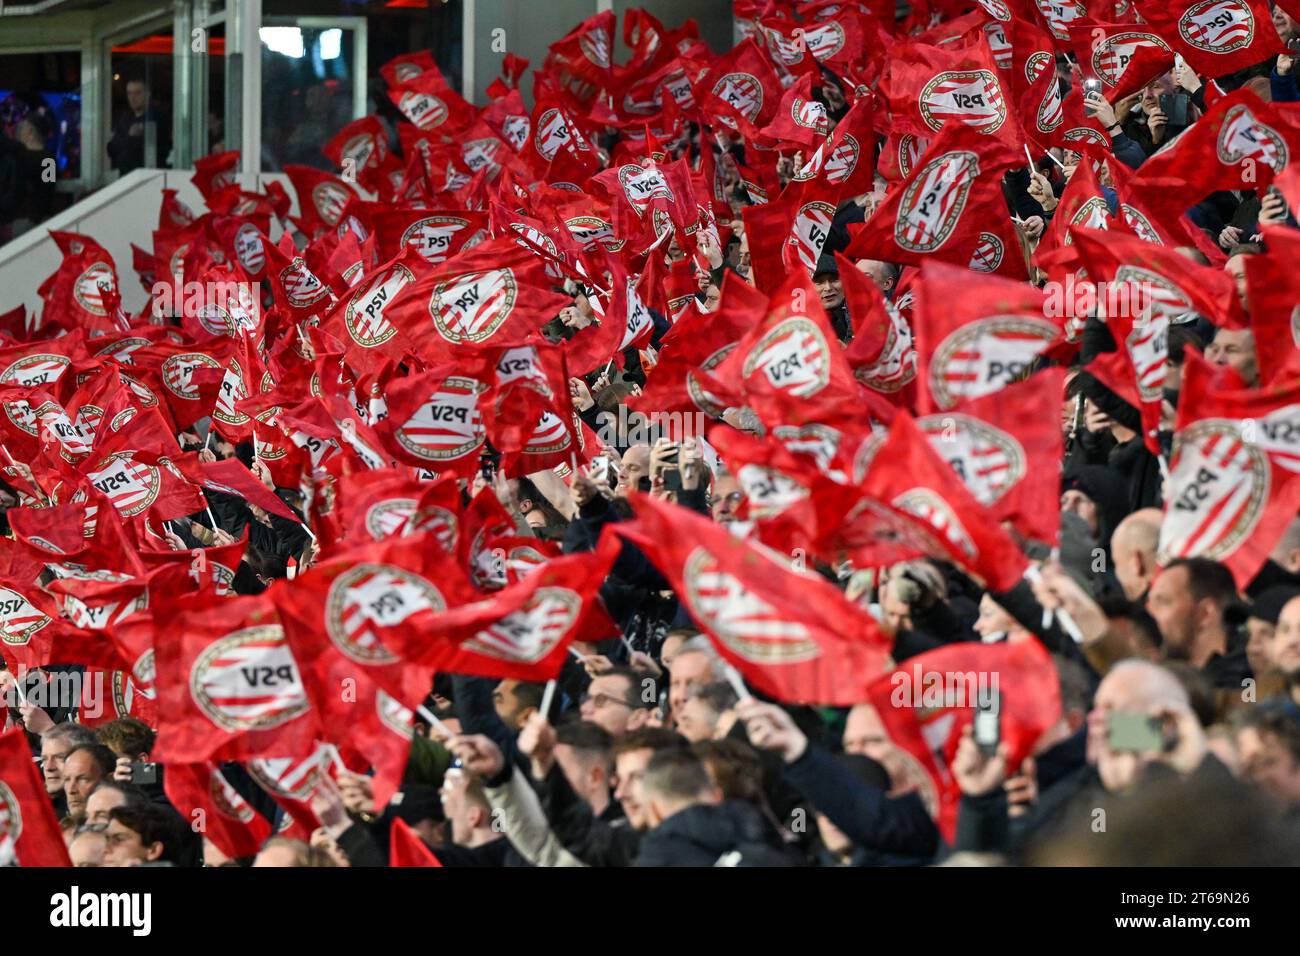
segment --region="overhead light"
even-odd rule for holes
[[[259,27],[259,38],[268,49],[294,59],[305,57],[305,47],[301,29],[297,27],[277,26],[278,27]]]
[[[338,58],[341,52],[342,36],[343,31],[339,28],[332,28],[324,31],[320,34],[319,41],[320,56],[321,60],[330,60]]]

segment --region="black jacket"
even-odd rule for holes
[[[736,866],[787,866],[793,863],[773,826],[753,804],[737,801],[727,801],[714,805],[695,805],[675,813],[644,837],[633,865],[638,867],[661,866],[687,867]]]
[[[939,832],[918,794],[913,793],[900,797],[889,797],[884,791],[866,785],[824,749],[810,743],[802,756],[786,767],[786,779],[858,847],[879,854],[879,862],[905,863],[920,866],[931,861],[939,848]]]

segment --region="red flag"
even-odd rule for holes
[[[766,317],[741,339],[734,351],[721,362],[712,377],[727,390],[750,401],[781,402],[787,410],[801,420],[786,419],[783,423],[798,424],[811,419],[830,424],[838,420],[856,421],[862,412],[855,402],[861,391],[808,277],[796,271],[771,298]],[[728,404],[742,405],[739,399]]]
[[[1071,27],[1070,32],[1073,46],[1085,80],[1096,79],[1100,84],[1100,90],[1110,103],[1117,102],[1169,70],[1174,64],[1174,54],[1168,43],[1156,33],[1132,23],[1089,23]]]
[[[779,104],[781,88],[770,62],[752,38],[739,44],[722,57],[693,85],[696,98],[706,112],[723,125],[748,137],[759,136],[760,130],[772,121]]]
[[[852,258],[873,258],[886,261],[919,263],[931,257],[987,272],[997,271],[1024,278],[1024,262],[1018,250],[1000,183],[1003,174],[1021,162],[1021,157],[995,137],[983,136],[964,123],[950,123],[936,136],[918,166],[907,178],[892,188],[866,224],[856,234],[845,254]]]
[[[66,845],[25,734],[21,729],[15,728],[0,736],[0,864],[33,867],[71,867]]]
[[[1060,717],[1059,679],[1051,657],[1036,639],[995,645],[964,643],[936,649],[912,658],[873,684],[868,696],[888,734],[914,771],[908,777],[921,785],[920,795],[947,842],[955,840],[961,792],[950,768],[964,729],[974,721],[976,707],[997,706],[1000,739],[1009,748],[1008,768],[1018,768],[1042,736]]]
[[[285,637],[275,606],[266,594],[251,597],[187,599],[183,605],[157,605],[158,628],[169,636],[155,645],[159,712],[162,726],[154,756],[165,762],[195,763],[211,760],[235,760],[306,752],[318,732],[317,719],[304,688],[300,668]]]
[[[1010,385],[995,394],[960,402],[949,410],[917,419],[917,425],[926,433],[934,450],[949,463],[977,500],[1002,521],[1010,521],[1025,537],[1056,545],[1060,524],[1060,497],[1056,483],[1042,479],[1058,470],[1064,453],[1063,436],[1057,413],[1063,400],[1064,371],[1053,367]]]
[[[393,818],[390,830],[390,857],[389,866],[394,867],[441,867],[442,865],[430,849],[410,828],[401,818]]]
[[[838,706],[860,702],[870,685],[887,665],[892,643],[863,608],[846,600],[838,589],[812,572],[798,569],[775,552],[733,537],[726,529],[686,509],[637,494],[633,498],[637,520],[611,525],[606,533],[635,542],[670,581],[687,611],[728,661],[759,690],[788,702]]]
[[[1158,558],[1162,563],[1175,558],[1201,556],[1222,562],[1231,570],[1239,588],[1244,588],[1259,570],[1300,507],[1300,382],[1264,391],[1224,391],[1213,386],[1214,368],[1190,354],[1185,362]]]
[[[493,593],[490,597],[455,608],[434,617],[414,644],[394,649],[411,661],[436,667],[439,671],[540,682],[557,676],[567,656],[569,644],[574,640],[597,641],[613,636],[616,630],[597,600],[597,593],[619,550],[616,541],[604,539],[595,551],[572,554],[546,562],[520,582]]]
[[[1143,0],[1138,5],[1144,21],[1170,45],[1197,73],[1210,78],[1222,77],[1255,65],[1287,51],[1272,23],[1268,6],[1258,0]]]
[[[893,422],[888,438],[856,461],[854,467],[867,469],[860,486],[864,493],[917,518],[941,539],[952,560],[964,567],[994,591],[1004,591],[1017,585],[1028,563],[1013,540],[988,509],[981,505],[939,454],[909,415],[900,412]]]
[[[951,409],[960,400],[990,395],[1020,378],[1037,356],[1062,336],[1061,318],[1049,308],[1049,299],[1039,290],[1027,284],[994,277],[973,277],[965,270],[933,261],[922,268],[913,327],[921,366],[920,376],[925,385],[918,399],[924,411]]]
[[[1131,182],[1132,188],[1147,199],[1151,206],[1179,215],[1210,193],[1219,190],[1253,191],[1267,186],[1276,174],[1282,172],[1300,148],[1300,106],[1263,102],[1247,87],[1222,97],[1175,142],[1146,161]],[[1199,4],[1204,7],[1245,3],[1241,0],[1221,0],[1221,4]],[[1270,22],[1265,19],[1263,28],[1277,36]]]
[[[271,834],[271,827],[227,781],[219,767],[211,763],[168,763],[163,781],[168,800],[193,825],[203,820],[202,834],[226,856],[232,859],[256,855]]]

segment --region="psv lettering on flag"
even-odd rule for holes
[[[1249,46],[1253,41],[1255,33],[1255,19],[1249,6],[1241,0],[1204,0],[1188,9],[1179,20],[1178,29],[1183,39],[1195,48],[1217,54],[1226,54]]]
[[[398,331],[384,316],[384,310],[406,286],[415,281],[414,274],[399,262],[371,281],[350,299],[344,313],[344,324],[354,342],[364,348],[376,347],[390,340]]]
[[[939,131],[947,120],[954,119],[974,127],[980,133],[989,134],[999,130],[1006,118],[1006,107],[996,75],[987,70],[947,71],[935,76],[923,89],[919,98],[919,108],[924,121],[934,131]]]
[[[1026,316],[1007,315],[990,317],[961,327],[942,341],[934,353],[929,371],[929,387],[937,405],[945,409],[964,399],[990,394],[1018,379],[1029,365],[1060,333],[1055,323]]]
[[[41,354],[23,357],[12,363],[0,376],[0,383],[30,386],[51,384],[59,380],[72,361],[65,356],[54,354]]]
[[[52,620],[32,604],[22,595],[10,588],[0,588],[0,639],[5,645],[18,646],[26,645],[34,634],[48,625]]]
[[[469,226],[469,220],[457,217],[445,216],[434,216],[418,220],[406,228],[401,237],[400,246],[412,246],[428,262],[432,264],[443,262],[449,257],[455,235]]]
[[[478,450],[485,440],[486,432],[481,413],[477,406],[478,395],[487,388],[472,378],[453,376],[446,379],[439,390],[413,414],[408,421],[395,430],[394,437],[411,454],[432,461],[444,462],[461,458]]]
[[[518,288],[512,269],[497,269],[491,271],[465,274],[436,285],[431,296],[429,307],[435,328],[447,341],[458,344],[462,342],[481,342],[491,337],[502,325],[512,312],[516,301]]]
[[[835,206],[826,202],[816,201],[804,205],[796,216],[793,229],[795,245],[799,259],[807,269],[814,269],[828,236],[835,213]]]
[[[442,100],[427,93],[412,91],[407,91],[399,99],[399,108],[414,125],[423,130],[431,130],[445,122],[449,115],[448,107]]]
[[[362,664],[379,665],[396,663],[399,659],[389,651],[378,632],[398,624],[423,611],[441,612],[447,606],[439,591],[430,583],[412,572],[391,565],[361,564],[339,575],[331,585],[326,602],[325,620],[327,633],[333,643],[347,657]]]
[[[747,357],[743,367],[743,375],[747,378],[755,372],[761,370],[772,387],[785,391],[796,397],[810,397],[826,387],[830,379],[830,358],[829,347],[819,328],[807,317],[795,316],[780,322],[757,343]]]
[[[576,622],[582,607],[580,595],[566,588],[556,587],[541,587],[522,608],[506,615],[496,623],[477,633],[463,644],[464,649],[500,659],[528,664],[542,660],[555,648]]]
[[[1242,439],[1239,420],[1207,419],[1193,423],[1176,434],[1170,477],[1170,496],[1160,534],[1158,559],[1162,564],[1174,558],[1199,555],[1217,560],[1233,553],[1256,528],[1269,496],[1270,474],[1269,460],[1260,446]]]
[[[157,468],[134,460],[130,454],[110,456],[88,475],[94,487],[107,497],[124,517],[129,517],[142,513],[157,499],[161,478]]]
[[[912,252],[927,253],[936,250],[951,236],[965,208],[972,187],[979,174],[978,158],[974,152],[958,150],[947,153],[931,161],[921,169],[903,194],[894,231],[895,243]]]
[[[220,728],[233,733],[252,730],[266,730],[281,726],[307,712],[310,705],[295,662],[279,625],[262,625],[242,629],[213,642],[193,663],[189,681],[192,697],[208,718]]]

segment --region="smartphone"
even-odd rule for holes
[[[1165,93],[1159,95],[1159,107],[1165,114],[1168,120],[1166,135],[1173,131],[1185,128],[1188,124],[1188,111],[1191,101],[1190,95],[1181,93]]]
[[[603,455],[595,457],[592,461],[588,471],[588,477],[597,484],[608,483],[609,473],[609,458]]]
[[[974,718],[972,731],[973,739],[982,754],[990,757],[996,754],[1000,741],[1000,694],[995,691],[987,697],[981,699]]]
[[[156,785],[158,781],[157,763],[151,762],[131,762],[130,767],[130,782],[137,785]]]
[[[1156,753],[1163,752],[1168,748],[1162,722],[1157,718],[1135,713],[1117,711],[1111,713],[1107,719],[1108,744],[1112,750],[1142,753]]]
[[[1092,116],[1096,115],[1096,110],[1086,105],[1086,97],[1093,92],[1099,91],[1101,85],[1099,79],[1091,78],[1084,81],[1084,85],[1085,107],[1084,111],[1086,116]]]

